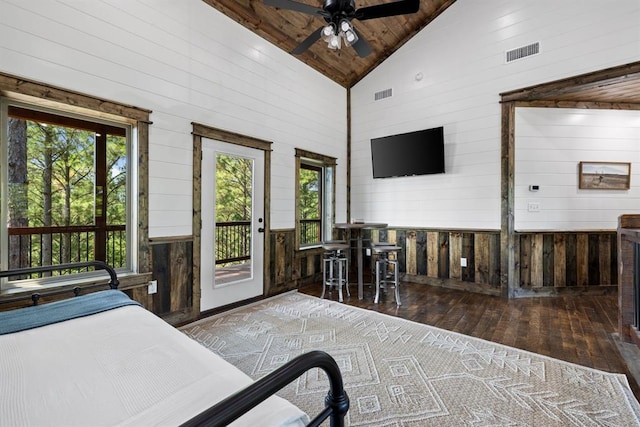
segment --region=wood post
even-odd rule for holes
[[[626,341],[634,341],[640,345],[640,336],[637,329],[633,326],[635,317],[634,276],[635,272],[640,266],[635,265],[635,259],[634,248],[636,244],[640,244],[640,215],[621,215],[618,220],[618,230],[617,234],[618,242],[618,280],[619,330],[620,338]]]

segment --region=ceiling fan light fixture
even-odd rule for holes
[[[278,8],[290,10],[324,18],[326,25],[308,35],[291,53],[296,55],[304,52],[319,39],[325,41],[330,49],[340,49],[342,42],[348,46],[352,46],[361,59],[372,53],[371,46],[359,34],[351,22],[354,18],[360,21],[416,13],[420,7],[420,0],[399,0],[367,6],[360,8],[356,8],[356,0],[322,0],[323,4],[321,8],[317,7],[295,0],[263,0],[264,4]]]
[[[344,41],[345,45],[350,46],[358,40],[358,37],[350,21],[346,19],[342,19],[339,24],[339,35]]]
[[[348,30],[350,31],[347,31],[342,34],[344,39],[345,43],[346,44],[350,46],[358,40],[358,36],[356,34],[353,30]]]
[[[340,49],[341,45],[341,37],[335,34],[330,37],[330,38],[328,42],[328,47],[331,49]]]
[[[340,30],[345,33],[349,31],[353,31],[353,29],[351,23],[346,19],[342,19],[340,22]]]
[[[333,24],[329,24],[323,28],[321,34],[322,39],[326,42],[328,43],[330,42],[332,37],[334,37],[336,33],[335,28]]]

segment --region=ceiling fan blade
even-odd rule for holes
[[[294,54],[300,54],[307,50],[311,45],[321,38],[321,34],[324,27],[320,27],[320,28],[312,33],[294,49],[291,53]]]
[[[291,10],[308,14],[321,16],[324,14],[324,10],[307,4],[298,2],[291,0],[263,0],[264,4],[268,6],[271,6],[283,9]]]
[[[359,20],[365,20],[413,13],[418,12],[420,5],[420,0],[402,0],[394,2],[382,4],[366,7],[356,10],[355,17]]]
[[[372,53],[372,49],[368,43],[357,30],[353,27],[354,31],[358,37],[355,43],[351,45],[361,58],[365,57]]]

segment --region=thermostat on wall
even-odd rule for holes
[[[529,191],[530,191],[534,192],[539,190],[539,185],[530,185],[529,187]]]

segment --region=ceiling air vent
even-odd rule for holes
[[[506,61],[507,63],[533,55],[538,54],[540,49],[540,44],[541,43],[538,42],[522,47],[510,50],[506,52]]]
[[[382,99],[387,98],[392,96],[392,89],[390,88],[375,93],[374,96],[374,100],[377,101]]]

